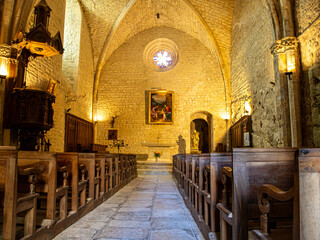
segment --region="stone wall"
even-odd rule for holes
[[[275,99],[276,101],[275,91],[276,85],[269,83],[274,81],[273,59],[270,52],[270,48],[274,42],[272,28],[267,10],[260,1],[238,0],[235,3],[235,7],[233,19],[231,58],[231,82],[232,102],[231,106],[233,119],[233,123],[240,119],[244,111],[244,103],[246,100],[251,101],[253,126],[253,147],[277,147],[279,139],[275,115]]]
[[[146,30],[133,37],[114,52],[105,65],[102,71],[98,94],[98,114],[102,120],[97,125],[97,142],[101,144],[108,144],[107,131],[110,127],[111,117],[117,116],[114,127],[118,130],[118,139],[124,139],[129,146],[123,151],[147,154],[147,147],[142,146],[142,142],[165,143],[176,144],[179,134],[186,140],[187,152],[190,152],[190,131],[191,115],[199,111],[212,113],[214,121],[214,144],[225,142],[225,121],[220,118],[225,111],[225,98],[223,81],[217,58],[211,55],[208,49],[193,37],[173,28],[160,27]],[[178,63],[172,70],[165,72],[157,72],[146,66],[143,61],[143,54],[145,46],[152,40],[165,37],[177,43],[180,53]],[[159,88],[174,91],[174,125],[151,125],[146,123],[147,92],[153,88]],[[179,151],[177,146],[171,149],[171,154],[175,154]]]
[[[302,73],[301,79],[302,97],[302,116],[303,138],[303,145],[310,146],[320,147],[320,91],[320,16],[320,2],[317,0],[295,0],[296,18],[296,30],[298,38],[300,42]]]
[[[50,58],[44,58],[38,57],[30,62],[27,70],[26,81],[26,85],[30,88],[46,90],[49,80],[53,80],[57,82],[56,94],[56,101],[54,105],[54,127],[47,133],[47,137],[50,141],[52,145],[50,150],[55,151],[64,151],[65,125],[65,110],[71,108],[70,113],[90,121],[92,120],[92,102],[93,80],[94,76],[93,71],[93,61],[90,36],[86,21],[80,8],[79,15],[80,13],[79,35],[77,39],[80,43],[74,58],[78,63],[77,76],[73,83],[69,82],[64,71],[68,71],[68,67],[63,70],[63,63],[61,55],[57,55]],[[64,31],[68,31],[65,27],[65,18],[66,2],[59,0],[49,0],[48,4],[52,10],[50,20],[49,30],[52,35],[60,30],[62,41],[64,38]],[[33,27],[33,12],[29,15],[28,28]],[[71,40],[76,36],[70,36]]]

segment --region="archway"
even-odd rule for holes
[[[200,133],[199,134],[199,151],[201,151],[201,153],[208,153],[213,152],[214,148],[213,135],[213,118],[211,113],[204,111],[200,111],[202,112],[197,112],[193,114],[192,114],[191,118],[190,129],[190,149],[192,149],[192,142],[191,137],[195,130]]]
[[[201,151],[201,153],[209,153],[209,137],[208,124],[205,120],[201,119],[196,119],[192,121],[193,128],[198,132],[199,132],[199,151]],[[192,135],[192,132],[191,133]]]

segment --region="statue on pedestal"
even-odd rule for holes
[[[191,153],[202,153],[199,150],[199,131],[198,133],[195,129],[194,132],[191,137],[192,141],[192,146]]]

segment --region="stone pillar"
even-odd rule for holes
[[[290,115],[289,106],[288,85],[287,80],[284,69],[286,65],[285,61],[286,59],[281,45],[281,41],[276,41],[271,48],[271,52],[274,57],[274,63],[275,81],[277,94],[276,103],[276,117],[278,125],[279,137],[278,143],[278,147],[289,147],[291,144]]]
[[[279,128],[283,137],[283,142],[279,142],[279,146],[289,146],[296,147],[301,146],[302,139],[301,132],[301,120],[300,97],[300,58],[297,37],[287,37],[275,42],[272,47],[271,50],[274,56],[275,76],[276,82],[279,86],[278,87],[277,110],[277,115],[279,123]]]

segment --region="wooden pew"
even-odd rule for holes
[[[57,153],[57,162],[58,166],[66,166],[70,174],[71,182],[72,183],[68,185],[71,187],[71,214],[78,211],[80,207],[83,207],[91,201],[87,197],[86,191],[87,185],[90,181],[86,178],[87,170],[85,164],[80,164],[79,159],[78,153],[66,152],[63,153]],[[93,208],[93,205],[86,210],[88,211]],[[91,191],[91,195],[93,195],[92,190]]]
[[[220,196],[221,202],[217,204],[217,208],[219,209],[220,213],[220,239],[223,240],[232,239],[232,229],[231,227],[233,222],[232,219],[232,168],[228,167],[223,167],[221,170],[221,176],[220,174],[222,185],[223,183],[223,189]]]
[[[183,180],[182,178],[184,192],[183,196],[185,200],[188,200],[189,196],[189,183],[190,175],[190,170],[192,170],[192,156],[190,154],[186,154],[184,155],[183,166]]]
[[[199,157],[199,176],[198,185],[199,189],[198,194],[199,204],[198,213],[198,217],[202,222],[206,217],[208,224],[209,222],[209,214],[208,203],[211,196],[210,197],[208,186],[209,188],[208,180],[209,182],[209,177],[206,170],[205,170],[208,165],[207,169],[208,171],[210,167],[210,155],[209,153],[207,154],[200,154]],[[202,224],[204,229],[205,227],[208,233],[210,232],[209,225],[203,224]],[[205,176],[207,173],[207,181],[205,181]]]
[[[232,158],[231,153],[209,153],[207,154],[199,154],[197,159],[193,154],[193,164],[196,171],[195,177],[196,181],[195,189],[199,188],[194,198],[195,205],[194,206],[194,210],[191,210],[193,216],[204,236],[208,239],[210,233],[214,234],[219,231],[219,212],[215,209],[219,199],[221,199],[221,194],[223,187],[220,177],[220,173],[222,168],[226,166],[231,166],[232,163],[231,158]],[[197,172],[197,162],[198,164],[198,170]],[[198,177],[196,176],[198,171]],[[198,204],[198,209],[197,206],[197,202]]]
[[[175,168],[174,166],[175,176],[178,184],[178,188],[182,196],[183,195],[184,197],[184,189],[183,172],[183,168],[185,156],[185,154],[178,154],[176,155],[175,156]]]
[[[0,146],[0,173],[1,203],[1,207],[3,207],[3,226],[2,239],[15,239],[16,233],[16,224],[17,214],[24,212],[26,212],[24,220],[24,236],[32,235],[36,229],[36,218],[37,200],[38,194],[34,192],[34,169],[31,168],[27,169],[19,169],[20,173],[29,175],[30,184],[30,192],[26,194],[18,196],[17,186],[18,182],[18,155],[15,147]]]
[[[210,208],[209,206],[210,212],[209,216],[210,220],[210,224],[207,225],[209,225],[212,232],[218,232],[219,230],[219,220],[220,216],[218,210],[217,212],[216,206],[218,202],[222,197],[222,190],[224,186],[221,180],[220,174],[222,169],[227,166],[231,166],[232,164],[232,154],[230,153],[224,152],[226,153],[211,153],[210,156],[210,176],[209,174],[210,182],[209,186],[210,202]]]
[[[93,199],[94,201],[95,207],[102,203],[103,197],[104,196],[100,194],[100,187],[101,179],[100,175],[101,167],[101,161],[96,161],[94,153],[79,153],[79,165],[84,164],[87,171],[88,177],[88,200]]]
[[[198,213],[198,208],[199,200],[198,202],[199,194],[199,155],[197,154],[193,154],[192,157],[192,196],[192,203],[191,201],[192,206],[196,213],[197,211]]]
[[[114,154],[112,155],[110,155],[112,160],[112,188],[115,188],[120,185],[120,181],[119,166],[119,159],[118,155]]]
[[[109,171],[107,170],[108,166],[108,164],[106,160],[106,154],[100,153],[96,153],[95,155],[96,167],[99,166],[100,168],[100,189],[95,189],[95,194],[96,194],[95,198],[97,199],[100,197],[96,195],[99,191],[99,195],[103,197],[103,196],[106,192],[109,186]]]
[[[36,171],[36,177],[37,181],[36,186],[36,192],[41,194],[41,199],[46,200],[46,217],[42,220],[41,226],[46,227],[53,225],[56,221],[65,219],[67,216],[67,205],[68,183],[67,184],[68,172],[67,167],[62,165],[58,167],[56,159],[56,154],[51,152],[40,152],[22,151],[18,151],[18,163],[20,167],[25,169],[30,168],[34,168]],[[58,172],[61,172],[62,178],[63,178],[59,187],[58,188],[57,180]],[[59,198],[59,217],[57,220],[56,213],[57,208],[56,203]],[[26,189],[27,185],[22,183],[18,185],[21,190]]]
[[[281,189],[288,190],[293,186],[294,182],[295,163],[297,150],[296,148],[273,148],[267,149],[251,148],[249,149],[243,148],[233,149],[233,180],[232,203],[232,239],[236,240],[241,239],[248,239],[248,230],[255,227],[253,224],[259,222],[260,214],[257,203],[257,192],[260,185],[267,184],[276,184]],[[292,217],[292,205],[279,202],[273,206],[273,214],[275,218]],[[249,227],[249,219],[250,221],[250,228]]]
[[[309,239],[320,239],[320,197],[319,193],[320,183],[320,148],[305,148],[299,150],[299,156],[298,160],[299,168],[298,167],[299,175],[299,189],[300,221],[300,239],[306,240]]]
[[[115,169],[112,167],[114,166],[115,167],[115,164],[113,165],[113,164],[114,158],[112,154],[106,154],[105,157],[105,170],[106,174],[105,183],[105,193],[106,191],[105,198],[107,194],[113,188],[115,187],[116,180],[116,176]]]
[[[287,191],[284,191],[271,184],[264,184],[259,188],[258,193],[258,204],[261,211],[261,216],[260,218],[261,222],[261,226],[260,230],[253,230],[252,233],[254,240],[268,240],[272,239],[291,240],[300,240],[299,231],[299,222],[298,191],[298,187],[299,186],[295,185]],[[272,205],[273,199],[280,201],[288,201],[294,198],[294,203],[292,211],[293,213],[293,226],[285,228],[271,229],[271,224],[272,224],[270,216],[272,212]]]

